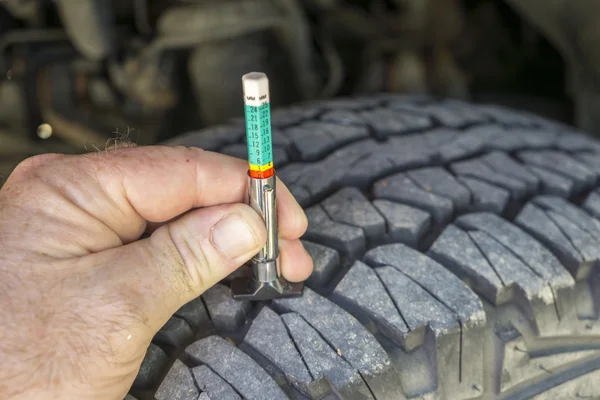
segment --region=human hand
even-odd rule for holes
[[[17,167],[0,191],[0,389],[4,398],[75,398],[122,399],[132,384],[151,339],[176,310],[228,275],[259,251],[266,239],[264,223],[258,214],[243,202],[247,181],[247,163],[230,157],[193,148],[155,146],[121,149],[102,153],[72,156],[49,154],[27,159]],[[277,203],[282,273],[287,280],[295,282],[305,280],[312,272],[312,261],[299,240],[308,225],[304,213],[285,186],[278,181]],[[143,233],[152,231],[150,238],[137,240]]]

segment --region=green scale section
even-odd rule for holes
[[[266,167],[273,162],[271,133],[270,104],[266,103],[260,106],[252,106],[246,105],[245,110],[246,128],[248,152],[248,159],[251,166],[262,167]]]

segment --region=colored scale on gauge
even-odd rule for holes
[[[249,172],[251,177],[257,179],[265,179],[274,175],[273,155],[272,144],[270,111],[269,84],[267,76],[263,73],[254,72],[246,74],[242,77],[244,97],[247,144],[248,152]]]

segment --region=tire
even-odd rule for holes
[[[251,304],[231,300],[226,280],[178,311],[154,338],[129,396],[140,399],[406,399],[592,399],[600,395],[600,285],[597,267],[600,247],[600,143],[565,125],[530,114],[495,106],[386,95],[298,106],[273,112],[275,159],[279,175],[305,208],[310,226],[303,240],[316,265],[301,298]],[[230,125],[187,134],[168,143],[174,145],[196,146],[245,158],[243,121],[235,121]]]

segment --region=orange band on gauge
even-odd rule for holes
[[[251,169],[249,170],[249,174],[251,178],[258,179],[264,179],[272,177],[275,173],[275,169],[273,167],[272,162],[269,167],[265,169],[253,169],[251,165]]]

